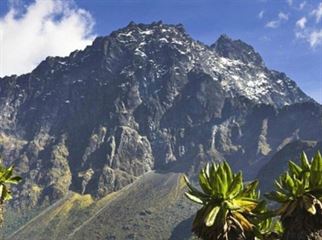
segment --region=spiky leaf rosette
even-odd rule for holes
[[[18,183],[21,181],[21,177],[17,176],[13,176],[13,172],[14,168],[13,166],[8,167],[8,168],[5,167],[1,164],[2,160],[0,156],[0,209],[0,224],[2,223],[3,219],[3,208],[2,204],[6,201],[7,201],[13,198],[12,197],[9,185]]]
[[[275,190],[265,195],[269,199],[275,201],[281,204],[280,208],[275,212],[281,216],[281,220],[292,216],[296,210],[303,209],[311,215],[317,215],[318,209],[322,210],[322,158],[319,152],[309,161],[304,151],[301,155],[301,161],[299,165],[289,160],[289,167],[288,171],[281,175],[275,182]]]
[[[194,187],[185,175],[185,180],[189,190],[185,194],[187,198],[194,202],[202,205],[202,207],[197,213],[193,223],[192,231],[199,237],[203,239],[237,239],[237,236],[246,239],[255,238],[255,228],[261,220],[261,216],[264,215],[266,207],[264,202],[260,200],[258,190],[257,192],[258,180],[245,184],[243,182],[242,172],[233,173],[227,162],[223,162],[219,164],[208,164],[200,172],[198,177],[201,190]]]

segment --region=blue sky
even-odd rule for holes
[[[220,34],[225,33],[235,39],[240,39],[250,44],[261,54],[269,68],[285,72],[289,76],[308,94],[322,103],[322,1],[317,0],[210,0],[100,0],[64,0],[63,8],[69,8],[70,12],[55,10],[50,16],[52,22],[58,22],[66,18],[65,24],[61,23],[55,30],[46,31],[47,34],[43,34],[42,39],[49,37],[48,41],[64,31],[70,32],[71,37],[70,46],[63,42],[56,45],[41,44],[43,50],[34,58],[30,57],[35,65],[42,56],[41,53],[49,55],[63,55],[72,48],[80,48],[89,43],[97,35],[107,35],[112,31],[125,26],[131,21],[147,23],[160,20],[166,23],[182,23],[191,36],[207,44],[211,44],[218,38]],[[15,21],[27,19],[26,12],[30,11],[30,6],[46,2],[59,2],[63,0],[0,0],[0,29],[10,25],[8,18],[9,10],[15,9],[15,16],[10,21]],[[18,28],[28,28],[31,24],[17,26],[17,37],[25,38]],[[73,23],[72,18],[63,16],[71,13],[76,15],[78,20]],[[17,67],[12,63],[11,70],[3,73],[12,73]],[[3,31],[4,40],[2,45],[6,46],[6,31]],[[58,42],[62,39],[67,42],[66,35],[55,40]],[[37,42],[37,38],[33,37],[33,42]],[[10,49],[9,42],[10,38],[8,37],[7,43]],[[11,52],[15,51],[16,47],[12,47]],[[38,10],[35,14],[46,10]]]

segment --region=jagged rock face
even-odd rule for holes
[[[219,39],[210,47],[212,48],[221,56],[227,58],[237,60],[239,60],[245,63],[257,65],[255,66],[264,66],[264,64],[263,60],[259,54],[259,53],[255,52],[254,48],[251,46],[245,43],[240,40],[233,40],[226,35],[223,35],[219,37]]]
[[[28,75],[0,78],[0,132],[2,149],[8,161],[16,164],[19,172],[25,180],[18,192],[20,196],[19,202],[23,205],[34,205],[59,198],[71,190],[81,193],[89,193],[99,197],[123,187],[132,182],[139,176],[152,169],[175,169],[186,170],[193,166],[197,167],[204,162],[214,157],[231,161],[234,167],[246,169],[249,176],[253,176],[277,149],[292,140],[304,138],[319,139],[322,133],[321,107],[299,89],[294,82],[281,73],[267,69],[258,54],[247,44],[222,37],[211,48],[187,36],[181,25],[166,25],[158,22],[148,25],[132,23],[125,28],[114,32],[106,37],[99,37],[83,51],[75,51],[65,58],[49,57]]]

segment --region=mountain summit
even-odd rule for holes
[[[226,35],[222,35],[214,44],[209,47],[199,42],[192,39],[185,31],[182,25],[169,25],[158,22],[150,24],[136,24],[132,22],[127,27],[114,32],[109,36],[100,40],[108,44],[112,47],[115,43],[117,48],[127,49],[124,53],[130,53],[137,62],[143,61],[148,61],[155,72],[165,72],[160,68],[176,68],[176,71],[181,71],[187,73],[193,69],[201,71],[212,77],[214,81],[219,81],[227,95],[244,96],[259,103],[271,104],[279,107],[298,102],[313,101],[296,86],[295,82],[290,79],[283,73],[267,69],[260,55],[249,45],[239,40],[233,40]],[[140,66],[144,69],[144,64]],[[168,58],[164,55],[169,54]],[[179,67],[177,62],[180,62]]]
[[[219,82],[224,90],[226,95],[243,96],[259,103],[271,104],[278,107],[298,102],[314,101],[302,92],[292,80],[288,78],[285,74],[266,68],[261,56],[249,45],[239,40],[233,40],[226,35],[222,35],[214,44],[209,47],[198,41],[192,39],[185,31],[181,24],[175,25],[164,24],[161,22],[155,22],[151,24],[136,24],[131,22],[128,26],[112,33],[110,36],[97,38],[92,45],[84,50],[86,51],[74,53],[78,60],[83,59],[84,53],[87,59],[94,54],[93,59],[105,62],[105,69],[115,73],[116,67],[122,68],[124,74],[137,73],[137,70],[144,71],[150,68],[157,76],[151,76],[150,79],[161,78],[163,74],[167,73],[171,70],[179,71],[186,74],[192,70],[203,71],[214,80]],[[99,59],[97,54],[101,54]],[[128,68],[134,68],[128,71]]]
[[[211,45],[211,49],[212,47],[220,56],[231,59],[239,60],[245,63],[252,64],[264,67],[264,63],[262,57],[255,51],[253,47],[244,42],[240,40],[233,40],[228,36],[224,34],[222,34],[215,43]]]

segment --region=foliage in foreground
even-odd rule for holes
[[[14,168],[15,167],[11,166],[7,168],[0,163],[0,224],[2,224],[3,220],[3,204],[4,202],[12,199],[12,197],[10,189],[10,185],[19,183],[21,181],[21,177],[18,176],[14,176],[13,173]],[[1,160],[0,158],[0,162],[2,162]]]
[[[242,174],[241,172],[234,174],[226,162],[208,165],[200,171],[199,180],[200,190],[192,186],[186,176],[185,179],[189,190],[185,195],[191,200],[202,205],[202,208],[198,211],[193,224],[193,232],[199,237],[205,240],[254,239],[273,239],[294,240],[321,239],[322,233],[322,157],[319,152],[309,161],[305,153],[302,153],[301,157],[300,164],[290,161],[288,170],[279,177],[275,182],[275,190],[267,194],[266,197],[271,200],[280,204],[280,207],[274,211],[269,211],[266,206],[266,202],[260,199],[259,193],[257,189],[258,182],[243,183]],[[279,222],[274,216],[279,216],[281,221]]]
[[[241,172],[234,174],[226,161],[219,164],[208,164],[200,172],[199,177],[200,191],[192,185],[186,176],[185,178],[189,191],[185,193],[186,197],[194,202],[202,205],[202,208],[198,211],[193,223],[192,231],[199,237],[203,239],[216,239],[220,240],[237,239],[255,239],[255,236],[262,238],[267,234],[269,234],[273,225],[273,219],[267,218],[268,213],[265,201],[261,200],[257,189],[259,181],[255,181],[245,184]]]
[[[314,237],[314,235],[320,235],[313,232],[318,232],[322,233],[322,158],[320,153],[318,152],[310,162],[304,152],[301,156],[301,161],[299,165],[289,160],[289,169],[275,181],[275,190],[266,195],[267,198],[280,204],[280,208],[275,213],[280,216],[285,231],[283,239],[305,239],[309,235],[313,235],[310,239],[320,239],[320,237]]]

